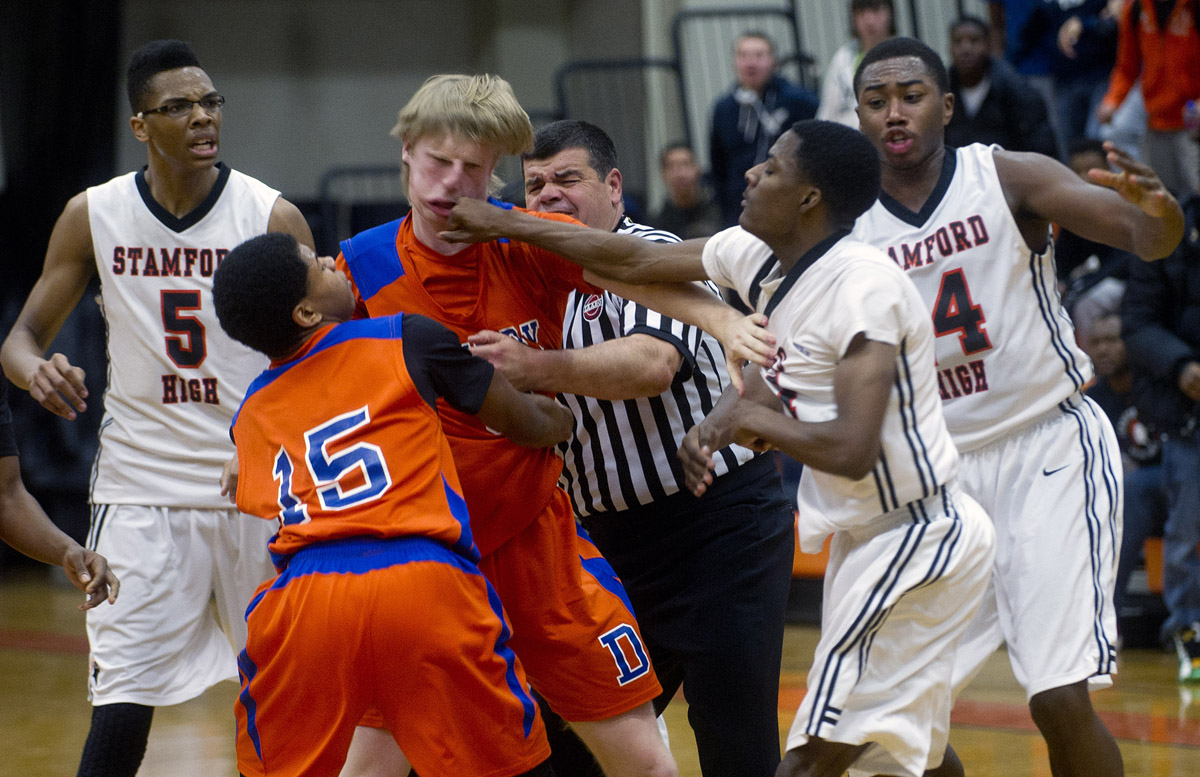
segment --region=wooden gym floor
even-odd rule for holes
[[[0,588],[0,777],[67,777],[74,774],[90,717],[85,688],[86,648],[82,615],[74,609],[82,595],[53,583],[40,568],[9,570]],[[1120,743],[1128,777],[1193,777],[1200,774],[1200,686],[1191,691],[1175,683],[1176,662],[1172,655],[1154,650],[1129,650],[1121,655],[1121,670],[1114,688],[1093,695],[1095,706]],[[959,701],[953,715],[952,741],[972,777],[1050,777],[1045,748],[1030,719],[1022,692],[1015,682],[1003,653],[997,653]],[[157,711],[148,752],[139,775],[143,777],[233,777],[236,773],[232,748],[234,683],[224,683],[194,701]],[[813,627],[788,627],[780,698],[781,741],[803,694],[805,674],[817,636]],[[681,697],[666,712],[681,777],[701,777]]]

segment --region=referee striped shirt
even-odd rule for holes
[[[687,431],[711,411],[728,382],[723,351],[719,342],[702,330],[667,317],[610,292],[590,294],[573,291],[569,299],[563,329],[563,348],[582,348],[619,337],[641,333],[659,338],[678,348],[683,360],[670,388],[656,397],[613,401],[560,393],[557,399],[574,413],[575,435],[560,446],[565,460],[561,484],[570,496],[576,516],[585,516],[633,509],[678,492],[685,488],[685,479],[676,452]],[[623,216],[615,231],[657,242],[680,242],[675,234],[638,224]],[[754,457],[754,452],[734,444],[716,452],[716,478]],[[718,294],[716,286],[708,282],[711,292]]]

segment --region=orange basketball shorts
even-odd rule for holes
[[[479,566],[498,591],[514,631],[510,644],[520,657],[533,686],[566,721],[598,721],[623,713],[655,698],[661,692],[630,603],[620,580],[580,526],[575,523],[567,494],[556,488],[550,503],[526,529],[482,559]]]
[[[549,756],[544,727],[527,687],[526,675],[509,644],[510,631],[495,591],[474,564],[438,542],[418,537],[382,539],[360,537],[315,545],[297,552],[280,576],[261,585],[247,611],[248,642],[238,661],[242,689],[236,703],[238,769],[248,777],[272,775],[338,775],[355,728],[367,708],[375,708],[418,773],[429,777],[472,774],[508,777],[531,770]]]

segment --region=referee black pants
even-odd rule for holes
[[[771,456],[760,456],[716,480],[701,499],[682,492],[642,508],[582,519],[583,525],[623,582],[664,692],[654,703],[659,713],[682,685],[704,777],[772,777],[779,762],[778,696],[785,614],[794,555],[793,507],[782,491],[775,464]]]

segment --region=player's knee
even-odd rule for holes
[[[1080,730],[1082,725],[1089,721],[1094,714],[1087,688],[1086,680],[1074,684],[1051,689],[1035,694],[1030,701],[1030,710],[1032,718],[1044,735],[1051,736],[1056,733],[1065,733]]]

